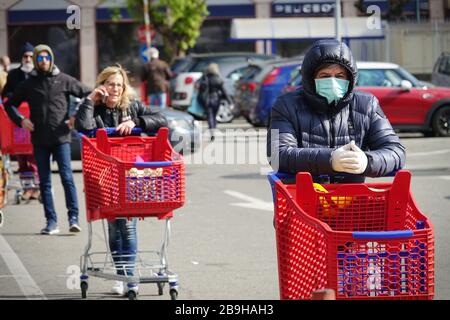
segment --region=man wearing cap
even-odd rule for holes
[[[2,99],[6,100],[13,95],[14,91],[21,82],[30,77],[30,73],[34,68],[33,59],[33,52],[34,48],[32,44],[26,41],[21,51],[21,64],[18,68],[11,70],[8,74],[7,81],[2,94]],[[39,179],[37,165],[33,155],[15,155],[19,165],[18,173],[21,177],[26,176],[30,173],[34,174],[33,175],[35,186],[39,185]],[[29,188],[31,189],[26,189],[22,195],[22,200],[38,199],[40,194],[39,189]]]
[[[69,96],[83,97],[89,94],[90,90],[74,78],[60,71],[54,62],[54,54],[49,46],[41,44],[35,47],[33,53],[33,61],[35,69],[30,73],[30,77],[21,83],[16,89],[5,105],[5,109],[12,120],[19,126],[31,131],[31,138],[40,178],[40,187],[47,225],[41,230],[41,234],[57,234],[59,231],[52,193],[50,160],[51,156],[57,163],[64,190],[68,213],[69,227],[70,232],[81,232],[78,221],[78,204],[76,190],[71,167],[71,157],[70,148],[72,124],[69,120]],[[17,107],[26,100],[30,107],[30,119],[26,118],[18,112]]]

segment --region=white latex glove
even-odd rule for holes
[[[352,140],[350,143],[339,148],[332,152],[332,166],[333,170],[339,172],[343,172],[355,174],[360,174],[364,172],[367,166],[368,162],[367,156],[365,154],[357,145],[356,147],[355,141]]]
[[[347,171],[345,172],[357,174],[362,174],[365,170],[368,164],[368,159],[366,155],[355,143],[356,142],[352,140],[350,144],[351,145],[351,149],[356,153],[357,157],[357,163],[352,165],[346,166]]]
[[[344,161],[346,159],[351,159],[355,157],[353,152],[351,150],[351,143],[349,143],[335,150],[331,153],[331,164],[334,171],[339,172],[345,172]]]

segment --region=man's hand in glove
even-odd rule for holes
[[[339,172],[343,172],[355,174],[360,174],[364,172],[367,166],[368,162],[367,156],[365,154],[358,146],[356,146],[353,140],[349,143],[333,151],[331,155],[331,162],[333,170]]]

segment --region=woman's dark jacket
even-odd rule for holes
[[[221,99],[226,99],[230,104],[232,101],[224,87],[224,82],[220,76],[220,75],[213,73],[205,73],[199,81],[199,100],[202,105],[206,108],[213,106],[214,107],[219,107]]]
[[[168,126],[167,120],[164,115],[159,112],[152,111],[150,108],[146,107],[140,102],[136,100],[132,100],[129,106],[125,111],[118,108],[108,108],[106,105],[102,104],[95,106],[90,99],[84,99],[78,108],[75,123],[75,127],[79,132],[84,132],[98,128],[109,127],[117,127],[119,124],[128,120],[133,120],[137,126],[147,133],[156,133],[159,128]]]
[[[333,171],[331,164],[331,152],[353,140],[364,151],[368,159],[368,164],[363,176],[348,174],[343,178],[331,178],[331,182],[364,182],[364,176],[376,177],[383,176],[401,169],[405,163],[405,149],[382,110],[376,97],[369,93],[353,91],[357,77],[357,68],[349,48],[334,40],[322,40],[315,43],[310,51],[306,55],[302,65],[302,76],[303,86],[299,90],[280,96],[275,103],[271,113],[267,143],[267,151],[271,164],[275,171],[292,173],[301,172],[310,172],[319,181],[316,176],[339,174]],[[329,105],[326,99],[315,92],[314,73],[317,67],[325,63],[336,63],[346,67],[350,76],[350,82],[347,94],[337,103],[333,102]]]

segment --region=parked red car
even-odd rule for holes
[[[394,63],[370,62],[358,62],[357,64],[359,75],[356,89],[359,90],[369,92],[377,97],[384,112],[394,128],[400,131],[421,131],[427,135],[442,136],[450,136],[450,88],[442,87],[436,87],[429,83],[423,82],[417,79],[407,71]],[[301,85],[301,77],[300,68],[292,76],[290,82],[284,91],[293,91]]]

